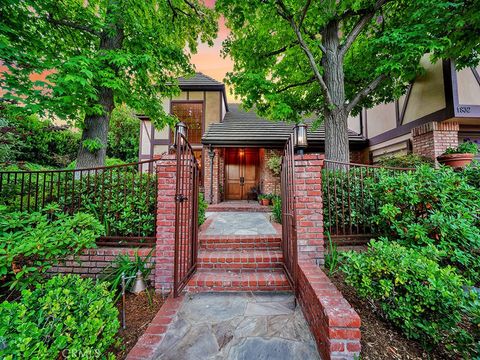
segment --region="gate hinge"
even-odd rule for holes
[[[185,201],[189,199],[188,198],[182,194],[179,194],[175,195],[175,200],[176,202],[180,202],[180,203]]]

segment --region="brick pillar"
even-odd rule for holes
[[[299,155],[295,156],[295,184],[296,198],[295,202],[296,212],[297,243],[299,260],[304,259],[309,259],[313,261],[318,265],[323,265],[324,261],[324,245],[323,222],[323,206],[321,182],[321,172],[324,162],[324,154],[307,154],[302,156]]]
[[[173,287],[174,259],[175,223],[175,203],[176,181],[176,155],[163,155],[157,166],[158,192],[157,201],[156,238],[156,251],[155,288],[156,292],[169,292]]]
[[[220,174],[221,158],[222,154],[220,149],[214,149],[215,155],[213,162],[213,177],[211,175],[211,160],[209,156],[209,152],[207,148],[205,151],[205,156],[204,167],[205,165],[204,174],[204,185],[205,199],[207,203],[210,203],[211,199],[210,195],[211,191],[211,180],[213,179],[213,193],[212,204],[216,204],[220,202],[219,185]]]
[[[458,138],[459,124],[456,122],[445,122],[441,123],[437,122],[431,122],[412,129],[411,133],[412,135],[412,143],[413,153],[430,158],[435,160],[439,156],[449,147],[458,147]]]

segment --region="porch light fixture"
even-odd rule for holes
[[[186,124],[182,122],[178,122],[175,127],[174,142],[174,148],[175,148],[180,144],[177,144],[178,136],[178,134],[182,134],[186,139],[187,135],[187,126]]]
[[[297,124],[294,128],[294,144],[298,154],[303,156],[304,150],[304,149],[308,147],[307,130],[307,125],[303,123],[299,123],[301,124]]]

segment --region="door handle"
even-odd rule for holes
[[[240,177],[240,185],[243,186],[245,181],[244,177]]]

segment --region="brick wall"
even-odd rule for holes
[[[280,176],[275,176],[269,168],[268,163],[269,159],[275,156],[282,156],[282,151],[274,149],[261,149],[259,154],[260,156],[260,166],[259,164],[260,181],[262,185],[262,192],[268,194],[272,193],[275,194],[280,194]]]
[[[431,123],[424,124],[411,130],[412,138],[412,147],[413,153],[430,158],[435,160],[439,156],[449,147],[458,147],[458,138],[459,124],[455,122],[444,123],[434,122],[429,122]]]
[[[158,163],[157,168],[158,186],[156,232],[156,259],[155,288],[157,292],[168,292],[173,286],[173,276],[174,266],[173,262],[174,256],[175,226],[175,203],[176,181],[176,155],[164,155]]]
[[[48,271],[52,273],[72,273],[87,277],[97,278],[104,268],[108,266],[114,260],[117,255],[124,254],[128,254],[131,259],[133,259],[136,251],[138,250],[138,256],[145,257],[153,250],[150,248],[138,248],[140,249],[127,248],[99,247],[101,248],[90,249],[84,250],[77,259],[69,258],[63,263],[62,262]],[[149,280],[153,280],[155,275],[155,251],[154,249],[150,262],[153,269]]]
[[[323,264],[324,260],[323,210],[322,192],[321,183],[321,170],[324,163],[324,154],[307,154],[295,156],[295,189],[296,201],[295,205],[296,211],[296,221],[298,252],[300,259],[302,257],[314,260],[318,264]]]
[[[211,175],[211,160],[208,154],[210,150],[206,149],[205,151],[204,172],[204,182],[205,200],[209,203],[216,204],[221,202],[221,197],[220,190],[223,185],[224,169],[224,160],[223,149],[214,148],[215,156],[213,162],[213,178]],[[213,196],[211,199],[211,180],[213,180]]]
[[[305,317],[309,325],[311,331],[317,343],[318,349],[323,359],[328,360],[353,359],[359,358],[361,347],[360,340],[361,336],[360,329],[361,322],[360,317],[331,282],[324,272],[310,261],[300,261],[298,268],[298,299]]]

